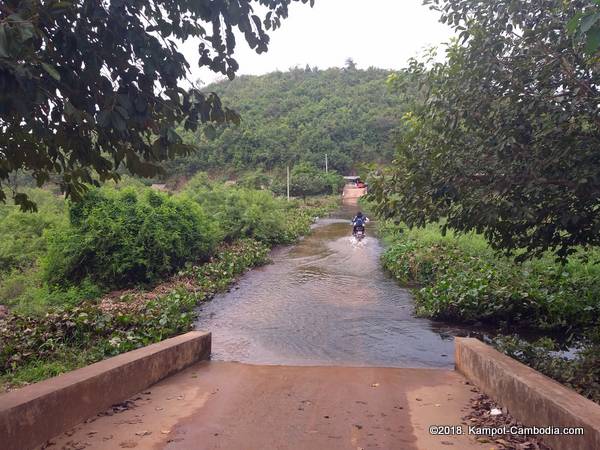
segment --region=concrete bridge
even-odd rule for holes
[[[556,450],[600,450],[600,407],[549,379],[473,339],[456,339],[456,370],[375,368],[371,367],[307,367],[261,366],[208,361],[212,339],[208,333],[193,332],[145,348],[121,355],[49,380],[0,396],[0,441],[4,450],[25,450],[34,448],[73,449],[344,449],[461,450],[506,448],[490,440],[468,434],[468,425],[462,420],[470,408],[470,399],[481,390],[505,406],[513,417],[528,426],[583,427],[584,436],[548,435],[544,440]],[[450,428],[433,428],[442,425]]]

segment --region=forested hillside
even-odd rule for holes
[[[199,145],[200,149],[195,153],[168,163],[167,168],[170,175],[192,174],[199,170],[214,169],[242,170],[251,168],[280,169],[288,163],[309,162],[318,167],[324,167],[326,153],[329,159],[329,168],[345,173],[359,162],[383,162],[391,160],[394,150],[392,132],[399,122],[403,109],[399,97],[388,92],[386,81],[391,72],[379,69],[357,70],[351,62],[344,68],[334,68],[325,70],[296,68],[286,72],[276,72],[261,76],[243,76],[209,86],[206,91],[216,91],[224,104],[236,110],[243,118],[240,126],[231,125],[217,130],[215,139],[209,141],[201,131],[186,134],[186,141]]]

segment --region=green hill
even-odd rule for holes
[[[360,162],[385,162],[391,160],[394,150],[392,135],[403,111],[399,98],[389,92],[385,81],[391,72],[380,69],[359,70],[351,68],[319,70],[308,68],[277,72],[261,76],[241,76],[232,81],[226,81],[208,86],[206,90],[218,92],[224,104],[237,110],[242,115],[242,125],[218,129],[215,140],[207,140],[200,131],[186,137],[189,141],[200,145],[200,150],[192,155],[168,163],[166,167],[170,175],[186,175],[201,170],[221,169],[238,171],[257,168],[277,170],[289,163],[309,162],[319,167],[323,167],[326,153],[329,159],[329,168],[345,173]]]

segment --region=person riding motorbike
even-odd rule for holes
[[[369,220],[363,213],[359,211],[356,216],[352,219],[353,229],[353,235],[356,235],[357,231],[362,231],[364,234],[365,228],[365,224],[370,221]]]

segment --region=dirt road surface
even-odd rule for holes
[[[281,449],[324,450],[350,449],[449,450],[489,450],[492,444],[481,444],[466,436],[434,436],[429,433],[430,425],[459,425],[471,399],[475,394],[462,376],[451,370],[426,369],[260,366],[223,362],[203,362],[159,383],[106,414],[92,419],[50,442],[48,449],[78,449],[111,450],[123,448],[185,450],[277,450]]]

